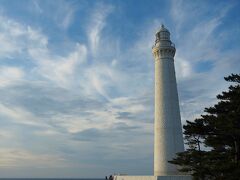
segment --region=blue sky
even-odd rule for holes
[[[174,0],[136,1],[132,0],[92,1],[68,1],[26,0],[18,1],[0,0],[0,177],[103,177],[112,173],[125,173],[135,175],[151,175],[153,170],[153,121],[154,63],[151,51],[154,40],[155,33],[163,22],[171,33],[171,38],[176,46],[175,66],[179,92],[182,123],[187,120],[192,120],[200,115],[205,107],[212,105],[216,102],[216,95],[227,88],[228,84],[224,82],[223,77],[240,71],[240,15],[239,11],[240,2],[236,0],[223,1],[219,0],[207,1]]]

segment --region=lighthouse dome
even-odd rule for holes
[[[156,32],[156,41],[165,40],[170,40],[170,31],[169,33],[168,29],[165,28],[163,24],[162,24],[160,29]]]

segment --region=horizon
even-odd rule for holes
[[[209,107],[217,102],[216,95],[227,89],[229,85],[223,78],[233,73],[239,73],[240,67],[239,59],[240,55],[240,1],[234,0],[193,1],[181,0],[154,0],[148,3],[143,0],[113,1],[61,0],[57,1],[43,0],[28,0],[16,1],[0,0],[0,140],[0,178],[96,178],[108,176],[115,173],[122,173],[132,175],[153,175],[153,133],[154,111],[154,59],[151,51],[155,38],[155,33],[162,24],[171,32],[171,40],[176,46],[175,65],[182,125],[188,120],[193,120],[201,115],[205,107]]]

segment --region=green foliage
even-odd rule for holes
[[[178,153],[175,159],[169,162],[179,166],[179,171],[191,173],[194,178],[203,180],[208,179],[224,180],[226,179],[231,180],[240,179],[240,74],[232,74],[224,79],[227,81],[234,83],[229,88],[227,92],[222,92],[222,94],[216,96],[219,102],[212,107],[205,108],[204,113],[200,118],[194,120],[193,122],[187,121],[187,124],[183,126],[186,143],[189,147],[186,151]]]

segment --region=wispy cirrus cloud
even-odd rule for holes
[[[55,154],[34,154],[33,152],[23,149],[5,148],[1,148],[0,151],[1,156],[0,165],[1,167],[5,167],[5,168],[21,166],[22,167],[26,166],[28,167],[33,165],[31,164],[35,164],[35,166],[39,168],[48,166],[49,167],[55,167],[59,166],[61,167],[63,163],[61,163],[66,161],[66,160],[60,156],[59,156]]]
[[[224,51],[223,53],[222,48],[225,46],[223,42],[227,40],[221,38],[228,30],[224,28],[224,24],[229,13],[234,6],[234,3],[230,3],[226,4],[222,3],[217,4],[207,16],[209,9],[205,8],[206,4],[205,2],[199,3],[189,3],[187,4],[183,1],[171,1],[171,15],[174,21],[177,25],[177,51],[175,59],[176,59],[176,70],[179,83],[179,91],[181,102],[182,119],[193,119],[201,114],[203,110],[203,108],[211,105],[216,101],[214,96],[226,88],[227,85],[223,83],[223,77],[231,73],[236,72],[238,67],[230,66],[237,60],[233,56],[229,62],[229,58],[233,52]],[[197,21],[192,21],[193,16],[199,17]],[[239,53],[236,50],[234,56]],[[205,66],[210,64],[209,69]],[[187,83],[189,87],[186,87]],[[202,66],[201,68],[196,68]]]
[[[93,8],[93,12],[91,14],[90,20],[86,30],[89,41],[91,51],[94,56],[96,54],[98,50],[99,42],[101,39],[101,35],[102,31],[106,24],[106,19],[111,12],[113,11],[114,7],[110,5],[106,4],[99,3]]]
[[[17,107],[9,106],[11,105],[6,105],[1,103],[0,106],[0,117],[9,120],[7,121],[12,121],[13,123],[20,124],[28,125],[33,126],[47,127],[49,126],[45,123],[41,121],[41,119],[33,115],[32,113],[25,109],[21,107],[15,106]]]
[[[112,90],[121,89],[125,91],[126,82],[124,78],[128,77],[116,66],[106,63],[113,60],[105,59],[100,63],[89,65],[87,59],[90,52],[85,44],[76,43],[72,50],[66,55],[59,55],[49,49],[49,38],[41,31],[29,26],[22,25],[11,19],[4,17],[7,20],[11,21],[16,27],[21,35],[21,40],[18,34],[12,43],[23,43],[20,50],[24,57],[29,58],[33,66],[24,73],[28,76],[30,75],[33,79],[14,86],[11,90],[3,89],[1,92],[3,96],[8,92],[11,97],[7,98],[3,98],[3,104],[1,104],[1,115],[5,118],[9,118],[10,123],[20,124],[26,127],[28,126],[35,127],[29,132],[34,140],[43,137],[43,139],[65,135],[69,141],[74,141],[70,147],[80,148],[82,145],[75,145],[83,141],[87,141],[83,139],[89,129],[94,129],[102,135],[106,131],[108,136],[113,133],[112,129],[116,132],[123,128],[136,129],[131,127],[136,126],[147,131],[151,130],[151,125],[144,123],[143,118],[140,122],[136,123],[137,113],[145,113],[144,103],[137,99],[133,101],[129,98],[125,98],[124,102],[111,92]],[[91,34],[94,45],[94,48],[103,49],[98,46],[101,34],[105,23],[101,25],[101,20],[105,19],[110,11],[110,9],[102,14],[102,19],[97,20],[99,24],[95,27],[95,31]],[[122,148],[120,143],[124,143],[125,137],[121,136],[121,140],[110,148],[118,150],[109,157],[120,156]],[[7,31],[12,28],[11,24],[6,26],[5,35],[10,36]],[[124,113],[131,115],[132,122],[128,122]],[[16,51],[6,53],[16,57]],[[101,139],[103,146],[108,144],[108,141]],[[96,9],[96,14],[101,14],[100,9]],[[91,22],[96,22],[95,16],[93,16]],[[88,149],[85,149],[82,154],[87,154]],[[21,146],[25,146],[23,142],[19,142]],[[56,142],[56,146],[60,146],[60,142]],[[24,135],[21,135],[23,139],[28,138]],[[45,161],[45,159],[40,158],[39,161]],[[129,151],[126,145],[125,152]],[[118,113],[120,108],[123,113]],[[29,152],[35,153],[34,149]],[[67,157],[64,153],[62,157]],[[15,161],[20,161],[16,157]],[[70,89],[74,87],[79,89]],[[31,144],[33,141],[27,141]],[[7,164],[9,159],[4,163]],[[97,41],[93,40],[97,37]],[[90,95],[89,99],[86,95]]]
[[[35,59],[38,66],[34,71],[38,73],[41,76],[56,83],[58,86],[63,87],[70,87],[74,81],[75,72],[79,64],[86,62],[87,50],[85,46],[78,43],[75,44],[74,51],[70,52],[68,56],[60,56],[53,54],[52,54],[48,51],[47,53],[43,54],[42,55],[42,50],[32,53],[32,58]]]
[[[0,69],[0,88],[3,87],[4,87],[15,84],[22,80],[23,80],[25,74],[23,70],[21,68],[9,66],[1,66]]]
[[[0,19],[2,23],[0,25],[1,36],[0,37],[2,42],[3,42],[0,47],[0,57],[3,58],[8,58],[12,59],[17,57],[21,55],[22,56],[26,55],[27,51],[31,50],[32,49],[45,49],[47,45],[48,41],[48,39],[43,35],[38,30],[34,29],[27,25],[24,25],[5,16],[0,14]]]
[[[67,31],[72,24],[75,18],[75,12],[77,11],[76,4],[78,4],[71,1],[69,1],[59,0],[58,3],[47,1],[35,0],[30,2],[27,8],[27,10],[31,12],[32,14],[36,15],[37,18],[39,18],[38,14],[39,15],[45,18],[56,26],[62,31]]]

